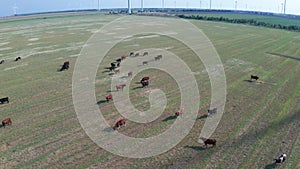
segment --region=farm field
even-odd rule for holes
[[[204,66],[197,56],[182,43],[166,36],[156,35],[137,35],[119,43],[108,52],[98,70],[95,85],[98,104],[109,124],[113,125],[121,116],[114,107],[113,103],[104,103],[105,96],[114,91],[110,91],[111,73],[105,71],[105,67],[109,66],[110,62],[132,51],[141,51],[145,48],[163,48],[181,57],[194,73],[200,93],[201,98],[200,109],[197,120],[189,134],[175,147],[167,152],[157,156],[143,159],[133,159],[117,156],[97,146],[85,133],[81,127],[75,112],[72,99],[72,74],[76,60],[87,40],[103,26],[116,19],[122,17],[117,15],[69,15],[13,21],[13,22],[0,21],[0,60],[5,59],[5,63],[0,65],[0,98],[9,96],[10,104],[0,104],[0,119],[11,117],[13,125],[0,128],[0,168],[118,168],[200,168],[275,168],[273,159],[285,152],[288,156],[286,161],[276,168],[292,169],[300,168],[300,104],[300,33],[250,26],[199,21],[191,22],[204,32],[215,47],[223,63],[226,75],[227,85],[227,97],[224,114],[218,127],[212,137],[218,140],[217,146],[213,148],[207,148],[198,142],[199,133],[205,122],[205,116],[209,107],[211,85]],[[131,102],[140,110],[149,110],[148,92],[157,88],[163,90],[169,102],[164,112],[159,118],[148,124],[140,124],[129,121],[126,127],[118,131],[128,136],[144,138],[156,135],[167,129],[176,119],[171,117],[180,107],[180,93],[174,79],[169,75],[159,70],[150,69],[141,72],[134,77],[130,85],[130,96]],[[141,84],[136,84],[144,75],[151,76],[151,85],[146,88],[137,88]],[[70,69],[62,72],[57,71],[65,61],[70,61]],[[261,83],[249,81],[251,74],[259,75]],[[15,62],[14,58],[22,56],[21,61]],[[149,58],[153,57],[150,52]]]

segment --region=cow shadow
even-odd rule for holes
[[[249,80],[244,80],[244,82],[252,83],[254,81],[247,79]]]
[[[105,100],[101,100],[97,102],[98,105],[108,102]]]
[[[135,90],[143,88],[143,86],[140,86],[132,88],[132,90]]]
[[[106,128],[102,131],[109,132],[113,132],[114,131],[112,127],[108,127]]]
[[[277,165],[276,163],[272,163],[267,165],[266,165],[264,169],[274,169],[278,166]]]
[[[177,118],[177,116],[173,115],[174,116],[170,116],[166,118],[163,120],[161,121],[166,122],[170,120],[173,120]]]
[[[207,148],[205,148],[201,146],[191,146],[187,145],[186,147],[185,145],[185,148],[189,148],[197,151],[202,151],[206,149]]]
[[[101,72],[103,73],[110,73],[112,71],[108,70],[104,70],[104,71]]]
[[[208,118],[209,117],[208,114],[204,114],[206,115],[203,115],[197,118],[198,120]]]

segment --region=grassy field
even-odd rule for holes
[[[104,150],[91,141],[82,129],[76,116],[72,100],[72,75],[73,67],[82,48],[91,35],[104,25],[121,16],[95,15],[51,17],[10,22],[0,22],[0,59],[6,59],[5,64],[0,65],[0,97],[10,96],[11,103],[0,105],[0,120],[10,116],[14,124],[5,128],[0,128],[0,168],[127,168],[240,168],[274,168],[273,159],[283,152],[288,153],[287,161],[277,167],[287,169],[300,168],[300,107],[299,103],[300,99],[300,37],[299,33],[256,27],[223,23],[196,21],[191,21],[207,35],[214,45],[220,56],[225,69],[227,81],[227,99],[225,111],[220,124],[213,136],[219,141],[215,148],[206,148],[197,142],[200,131],[204,124],[205,119],[199,117],[189,135],[174,148],[167,152],[158,156],[144,159],[130,159],[114,155]],[[194,53],[180,42],[165,36],[155,36],[144,38],[141,34],[129,41],[121,42],[112,49],[99,67],[96,80],[96,96],[99,101],[104,100],[110,89],[110,74],[103,72],[104,67],[108,66],[111,60],[133,51],[137,51],[146,48],[164,48],[182,57],[195,74],[201,96],[201,102],[198,117],[204,116],[208,107],[210,99],[210,83],[204,66]],[[176,83],[169,75],[158,70],[147,70],[138,74],[132,81],[130,88],[138,86],[135,82],[147,73],[154,82],[146,89],[138,89],[130,92],[131,100],[138,110],[146,110],[149,106],[145,92],[152,89],[159,88],[164,91],[168,99],[168,105],[163,115],[153,122],[146,125],[130,122],[119,132],[134,137],[147,137],[155,135],[167,129],[176,119],[164,120],[172,115],[178,108],[179,100]],[[117,112],[112,103],[102,103],[98,105],[108,122],[112,125],[121,117]],[[57,72],[63,62],[68,60],[71,64],[71,69],[61,72]],[[258,74],[263,83],[249,82],[250,74]],[[22,60],[18,62],[12,61],[18,56],[22,56]]]

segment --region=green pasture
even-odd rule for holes
[[[273,167],[273,159],[284,152],[288,155],[287,161],[277,168],[295,169],[300,167],[300,129],[299,125],[300,115],[300,33],[265,28],[225,23],[197,21],[190,21],[205,33],[215,47],[223,63],[227,81],[227,97],[224,114],[218,128],[212,137],[218,140],[216,148],[206,148],[197,142],[199,134],[205,122],[204,116],[210,104],[210,82],[204,66],[199,59],[189,48],[180,42],[167,36],[157,36],[141,38],[145,35],[138,35],[130,40],[121,42],[109,51],[98,70],[95,84],[97,101],[103,101],[110,91],[111,73],[104,71],[111,61],[128,54],[132,51],[138,51],[147,48],[164,48],[182,58],[192,70],[197,81],[201,99],[199,117],[189,135],[175,147],[167,152],[157,156],[145,159],[133,159],[117,156],[99,147],[85,134],[76,116],[72,100],[72,73],[76,59],[87,40],[99,29],[106,24],[122,16],[91,14],[87,15],[69,15],[11,21],[0,21],[0,60],[4,59],[5,63],[0,66],[0,97],[10,96],[10,104],[0,104],[0,119],[11,117],[13,124],[5,128],[0,128],[0,168],[136,168],[262,168]],[[145,74],[153,78],[149,87],[130,90],[130,97],[133,104],[140,110],[147,110],[149,106],[146,90],[158,88],[165,92],[168,102],[165,112],[156,120],[146,125],[129,121],[126,127],[119,131],[131,137],[148,137],[156,135],[168,129],[176,119],[167,117],[173,116],[175,111],[179,109],[180,93],[174,79],[166,73],[152,69],[138,73],[131,83],[130,88],[139,86],[138,82]],[[113,103],[102,103],[98,104],[109,124],[113,125],[121,116],[114,107]],[[288,25],[290,21],[283,18],[262,17],[254,16],[261,20]],[[71,69],[61,72],[57,71],[64,61],[70,61]],[[249,82],[251,73],[260,76],[259,82]],[[17,62],[13,61],[17,56],[21,56],[23,60]],[[250,15],[243,15],[235,17],[248,17],[252,19]],[[150,52],[149,57],[154,57]]]

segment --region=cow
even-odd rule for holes
[[[139,56],[139,53],[137,53],[136,52],[135,57]]]
[[[120,73],[120,70],[119,69],[115,69],[113,70],[115,74]]]
[[[149,81],[150,79],[150,77],[146,76],[147,77],[143,77],[140,82],[142,83],[144,81]]]
[[[148,61],[144,61],[143,60],[142,65],[148,65]]]
[[[2,122],[2,126],[4,129],[6,125],[11,125],[12,123],[11,119],[9,118],[7,118],[3,120]]]
[[[213,108],[214,109],[209,110],[211,109],[206,110],[208,111],[208,116],[212,115],[217,113],[217,108]]]
[[[19,57],[15,58],[15,62],[16,61],[22,60],[21,59],[20,55]]]
[[[61,71],[70,69],[69,68],[69,61],[65,61],[67,62],[64,62],[60,70]]]
[[[131,77],[133,73],[132,72],[128,72],[128,77]]]
[[[256,82],[259,78],[259,77],[255,75],[251,75],[251,80],[256,80]]]
[[[130,52],[129,56],[134,56],[134,52]]]
[[[120,58],[118,59],[116,59],[117,64],[118,63],[122,61],[122,59]]]
[[[112,71],[116,68],[114,67],[109,67],[109,70]]]
[[[282,163],[286,160],[286,156],[287,156],[284,152],[282,155],[281,153],[281,157],[280,155],[277,159],[273,159],[275,160],[275,163]]]
[[[147,56],[148,54],[148,52],[144,52],[143,55],[143,56]]]
[[[217,143],[216,139],[205,139],[204,143],[207,149],[207,145],[214,145],[211,147],[215,147],[216,145],[216,141]]]
[[[2,60],[1,59],[0,64],[2,64],[6,61],[4,60]]]
[[[118,92],[119,90],[120,88],[123,92],[123,88],[127,85],[125,84],[119,84],[121,85],[116,85],[116,88]]]
[[[6,102],[9,103],[9,97],[5,97],[0,99],[0,104],[2,104]]]
[[[184,112],[183,108],[182,110],[181,108],[179,111],[175,112],[175,116],[177,117],[183,114]]]
[[[118,130],[120,127],[125,126],[126,126],[126,122],[125,119],[122,119],[118,121],[117,122],[113,128],[114,130]]]
[[[120,67],[120,63],[122,62],[117,62],[117,67]]]
[[[111,67],[115,68],[116,67],[115,63],[111,63]]]
[[[110,95],[106,96],[106,101],[109,102],[111,100],[113,100],[113,98],[112,94],[108,94]]]
[[[122,57],[121,55],[121,60],[125,60],[126,58],[126,56],[124,54]]]
[[[147,81],[142,81],[141,83],[143,88],[144,87],[149,86],[149,81],[145,80]]]
[[[159,56],[154,57],[155,61],[162,59],[162,55],[157,55]]]

